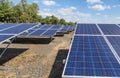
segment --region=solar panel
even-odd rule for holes
[[[112,78],[116,77],[120,77],[120,65],[114,56],[111,50],[102,36],[74,36],[74,38],[72,44],[71,49],[68,56],[66,64],[62,77],[65,78],[80,78],[84,77],[86,78],[93,77],[91,78],[96,77],[94,78],[99,77],[112,77]]]
[[[73,26],[69,26],[68,31],[73,31],[74,29],[74,27]]]
[[[56,25],[52,27],[51,30],[57,30],[61,28],[63,26]]]
[[[56,34],[57,30],[49,30],[44,33],[40,35],[42,36],[48,36],[52,37]]]
[[[27,32],[23,32],[25,33],[20,34],[20,36],[27,36],[31,34],[36,30],[32,29]]]
[[[43,26],[39,29],[42,30],[46,30],[52,27],[50,26],[52,25],[47,25]]]
[[[57,32],[68,32],[69,26],[64,26]]]
[[[7,28],[0,27],[3,28],[0,32],[0,43],[2,43],[7,40],[13,37],[17,36],[22,33],[26,31],[27,30],[34,28],[37,24],[6,24],[2,26],[9,27]],[[14,26],[13,27],[13,25],[14,25]]]
[[[101,29],[105,35],[120,35],[120,27],[116,26],[118,25],[112,24],[98,24]]]
[[[9,39],[13,37],[15,35],[0,35],[0,43],[4,42],[6,39]]]
[[[120,36],[109,36],[107,37],[109,41],[117,53],[120,59]]]
[[[20,35],[23,36],[43,36],[52,37],[57,33],[57,29],[58,30],[62,27],[58,25],[53,26],[51,25],[52,26],[48,25],[42,25],[41,27],[37,28],[36,28],[29,30],[29,33],[24,33]]]
[[[38,30],[34,32],[27,35],[28,36],[39,36],[47,30]]]
[[[5,29],[6,29],[17,26],[20,24],[15,24],[11,23],[9,24],[1,24],[0,27],[0,31],[4,30]]]
[[[0,30],[0,34],[17,34],[32,27],[38,24],[21,24],[21,25],[14,27],[12,27],[12,28],[1,31]]]
[[[78,24],[76,30],[75,34],[96,34],[100,35],[101,34],[96,25],[94,24]]]

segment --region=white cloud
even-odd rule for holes
[[[57,10],[59,11],[56,11],[62,15],[69,15],[73,13],[73,11],[77,9],[77,8],[72,6],[73,7],[66,8],[62,8]]]
[[[33,0],[33,2],[38,4],[40,2],[37,0]]]
[[[50,11],[49,13],[48,10],[44,9],[46,10],[42,10],[38,11],[38,15],[40,15],[44,17],[48,16],[52,16],[53,15]]]
[[[115,7],[120,7],[120,5],[113,5],[112,7],[117,8]]]
[[[87,3],[91,4],[98,3],[104,3],[100,0],[87,0]]]
[[[103,15],[104,18],[108,18],[108,15]]]
[[[120,17],[116,17],[116,19],[120,20]]]
[[[88,13],[83,13],[83,12],[77,11],[77,8],[73,6],[72,7],[68,7],[68,8],[60,8],[60,9],[59,8],[57,12],[58,14],[55,15],[59,15],[60,18],[63,18],[66,19],[66,21],[73,21],[73,22],[78,22],[79,20],[81,20],[81,19],[83,20],[86,21],[86,19],[88,19],[89,17],[91,17],[91,14]],[[82,18],[83,18],[83,19]]]
[[[98,14],[98,16],[102,14],[100,13],[96,13],[97,16]]]
[[[57,5],[56,4],[56,2],[52,0],[43,0],[42,3],[47,6]]]
[[[88,13],[77,12],[76,14],[77,16],[86,17],[90,17],[92,15]]]
[[[87,7],[98,11],[102,11],[107,9],[111,9],[111,7],[107,5],[95,4],[97,5],[89,6]]]
[[[77,8],[73,6],[66,8],[60,8],[57,10],[52,11],[51,9],[44,9],[39,11],[38,14],[39,15],[41,15],[43,17],[50,16],[54,15],[59,18],[63,18],[67,21],[71,21],[75,22],[82,18],[85,20],[89,18],[91,15],[92,14],[87,13],[83,13],[79,11],[76,10]]]

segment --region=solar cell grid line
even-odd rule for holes
[[[75,29],[75,26],[70,26],[69,30],[71,30],[71,31]]]
[[[75,34],[96,34],[94,35],[98,34],[101,34],[96,25],[97,24],[78,24],[77,27],[77,31],[76,29]]]
[[[35,36],[41,34],[39,29],[41,29],[41,27],[45,26],[43,24],[42,26],[36,29],[37,28],[29,30],[29,33],[24,33],[20,35],[24,36],[33,36],[34,35]],[[40,30],[42,31],[44,30]]]
[[[0,25],[0,31],[2,31],[15,27],[21,25],[19,24],[15,24],[11,23],[9,24],[4,24]]]
[[[1,44],[6,40],[10,39],[15,35],[4,35],[0,34],[0,44]]]
[[[119,24],[114,24],[117,25],[119,28],[120,26]]]
[[[68,30],[70,31],[74,30],[73,26],[70,26]]]
[[[57,30],[61,28],[61,26],[59,25],[55,25],[50,29],[53,30]]]
[[[117,53],[120,59],[120,36],[107,36],[108,40],[111,44]]]
[[[6,34],[8,33],[9,34],[17,34],[21,33],[21,32],[29,29],[37,25],[38,24],[22,24],[20,25],[15,27],[2,31],[0,31],[0,35],[1,34],[7,33]]]
[[[120,77],[120,65],[116,59],[111,51],[111,50],[106,42],[102,36],[75,36],[73,41],[72,44],[71,49],[67,58],[67,59],[64,70],[62,77],[63,78],[83,78],[96,77],[94,78],[101,77],[106,77],[104,78],[110,77],[112,78],[117,77],[115,78]]]
[[[112,52],[119,63],[120,65],[120,58],[115,50],[112,45],[108,40],[106,36],[108,35],[105,35],[99,26],[99,25],[96,24],[96,25],[101,33],[102,33],[102,35],[104,38],[106,42],[109,46],[111,48]]]
[[[116,26],[118,25],[112,24],[98,24],[101,29],[105,35],[120,35],[120,27]]]
[[[40,30],[46,30],[52,27],[50,26],[52,25],[44,25],[43,28],[42,26]]]
[[[70,27],[71,26],[68,26],[67,31],[69,31]]]
[[[58,32],[65,26],[61,26],[61,28],[56,31]]]
[[[40,36],[43,36],[44,32],[45,33],[53,27],[53,26],[54,25],[50,26],[47,30],[40,34]]]
[[[33,32],[34,31],[36,30],[31,30],[33,29],[29,30],[29,32],[24,32],[19,35],[20,36],[26,36]]]
[[[56,34],[57,30],[48,30],[48,31],[41,35],[42,36],[48,36],[52,37]]]
[[[62,32],[67,32],[69,27],[68,26],[64,26],[63,28],[58,31]]]
[[[47,30],[39,30],[35,31],[35,32],[28,35],[26,36],[39,36]]]

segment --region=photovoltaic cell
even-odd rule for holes
[[[120,35],[120,27],[116,26],[118,25],[112,24],[98,24],[101,29],[105,35]]]
[[[10,23],[11,24],[1,24],[0,27],[0,31],[3,29],[5,29],[9,27],[11,27],[16,25],[18,24],[14,24]]]
[[[21,36],[42,36],[53,37],[62,26],[56,25],[52,26],[54,25],[49,26],[51,25],[42,25],[41,27],[32,29],[31,30],[30,29],[28,33],[24,32],[26,33],[21,34]]]
[[[120,36],[109,36],[107,37],[109,41],[117,53],[120,58]]]
[[[11,37],[15,35],[0,35],[0,43],[7,39],[11,38]]]
[[[32,34],[32,32],[36,31],[33,29],[32,29],[27,32],[23,32],[25,33],[20,34],[20,36],[30,36],[28,35]]]
[[[76,30],[75,34],[95,34],[100,35],[101,34],[96,25],[94,24],[78,24]]]
[[[69,26],[68,31],[73,31],[75,27],[71,26]]]
[[[0,26],[1,27],[0,34],[0,43],[6,42],[4,41],[7,40],[13,37],[17,36],[23,32],[27,30],[36,26],[38,24],[3,24],[1,25]]]
[[[66,67],[64,73],[65,76],[80,76],[78,77],[87,76],[89,78],[88,76],[97,77],[120,77],[120,65],[114,56],[112,52],[106,42],[102,36],[74,36],[74,39],[72,43],[71,49],[69,53],[68,59],[66,65]]]
[[[56,25],[52,27],[51,30],[57,30],[61,28],[63,26]]]
[[[69,26],[64,26],[57,32],[68,32],[68,30]]]
[[[38,24],[22,24],[20,25],[15,27],[2,31],[0,31],[0,34],[4,34],[2,33],[6,34],[4,33],[9,34],[17,34],[32,27]]]
[[[52,26],[48,25],[44,25],[46,26],[43,26],[39,29],[42,30],[46,30],[50,28]]]
[[[26,36],[39,36],[47,30],[39,30],[35,31],[35,32],[28,35]]]
[[[54,36],[56,34],[57,30],[48,30],[48,31],[41,35],[42,36]]]

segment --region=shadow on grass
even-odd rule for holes
[[[1,58],[0,59],[0,65],[2,65],[15,57],[21,54],[27,50],[29,50],[25,48],[25,49],[12,48],[8,48]],[[0,55],[2,53],[5,48],[0,48]]]
[[[65,49],[60,49],[62,50],[59,50],[54,63],[50,73],[49,76],[49,78],[61,78],[64,66],[63,62],[64,61],[62,60],[67,58],[67,55],[69,50]]]

